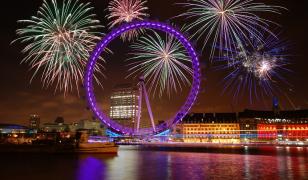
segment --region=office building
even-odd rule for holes
[[[110,99],[110,118],[121,124],[125,126],[134,128],[138,110],[138,89],[134,86],[131,84],[119,84],[121,85],[117,85],[113,88],[112,93]]]

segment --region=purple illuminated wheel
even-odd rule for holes
[[[116,38],[122,34],[130,30],[134,29],[143,28],[147,28],[159,30],[167,33],[172,35],[179,40],[179,41],[185,48],[192,61],[193,77],[192,87],[188,96],[185,102],[178,111],[173,117],[162,124],[155,126],[155,131],[150,128],[146,128],[140,129],[137,135],[153,134],[157,134],[162,132],[170,128],[177,123],[180,122],[190,109],[194,103],[197,97],[199,91],[200,83],[200,76],[199,63],[197,55],[193,47],[189,41],[177,30],[170,26],[164,23],[149,21],[140,21],[126,24],[114,29],[108,34],[98,43],[89,60],[86,68],[84,84],[86,93],[87,101],[89,106],[95,117],[102,121],[106,126],[117,133],[124,135],[136,135],[134,128],[124,126],[114,121],[104,114],[100,108],[98,107],[94,93],[93,82],[93,76],[95,64],[98,58],[102,52],[112,40]]]

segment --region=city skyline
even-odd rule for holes
[[[31,84],[29,83],[33,72],[28,70],[28,65],[24,63],[20,64],[23,56],[20,52],[23,47],[18,43],[9,44],[16,38],[15,30],[21,25],[16,22],[17,20],[27,18],[36,13],[37,9],[41,5],[41,1],[33,1],[32,3],[20,2],[20,6],[15,6],[15,2],[11,0],[1,13],[11,15],[4,19],[4,24],[1,35],[2,40],[1,45],[2,52],[0,56],[1,60],[0,65],[1,70],[0,72],[2,85],[0,99],[0,122],[24,123],[29,118],[31,114],[38,114],[44,122],[52,121],[58,116],[63,116],[69,123],[80,119],[92,117],[92,113],[86,109],[86,104],[84,99],[82,93],[78,97],[77,93],[71,94],[67,94],[65,98],[61,92],[56,92],[51,88],[47,89],[41,88],[41,83],[40,78],[34,78]],[[288,74],[288,80],[292,86],[285,92],[289,97],[279,97],[280,103],[283,109],[303,108],[307,108],[307,98],[308,85],[304,83],[308,72],[304,70],[307,65],[307,61],[305,61],[305,39],[307,39],[307,25],[303,24],[307,16],[303,7],[299,6],[295,2],[277,1],[273,1],[272,4],[283,6],[290,10],[279,17],[273,17],[283,28],[283,36],[289,39],[293,46],[291,52],[291,64],[289,68],[294,72]],[[196,103],[191,112],[234,112],[243,110],[244,108],[265,110],[271,108],[272,99],[268,98],[265,102],[261,100],[250,105],[248,97],[244,96],[239,103],[235,102],[230,94],[225,94],[221,95],[222,89],[220,81],[225,74],[221,72],[215,72],[210,66],[205,59],[209,59],[207,54],[200,58],[203,69],[203,79],[201,92]],[[151,8],[150,12],[151,18],[166,21],[179,13],[174,1],[170,1],[166,7],[172,7],[171,11],[162,10],[162,14],[158,2],[150,1],[146,4]],[[110,90],[112,85],[107,78],[104,83],[104,91],[98,94],[102,99],[102,106],[104,110],[109,108],[108,100],[110,96]],[[107,26],[104,9],[108,5],[105,2],[91,1],[100,20]],[[121,49],[115,48],[114,57],[118,61],[111,65],[106,64],[107,67],[117,67],[120,60],[125,60],[125,57],[119,57],[122,53],[117,54]],[[164,101],[165,106],[168,107],[168,101],[174,101],[163,98],[157,101]],[[10,14],[9,12],[21,7],[18,14]],[[158,111],[163,105],[157,105],[154,103],[154,111]],[[121,41],[117,41],[115,46],[121,45]],[[176,101],[176,105],[182,104],[182,101]],[[170,114],[163,114],[162,116],[166,117]],[[110,31],[105,28],[105,33]],[[123,71],[120,67],[117,71]],[[171,107],[169,111],[175,111]],[[109,71],[105,73],[109,76]],[[118,83],[124,80],[122,78]],[[297,21],[293,21],[296,17]]]

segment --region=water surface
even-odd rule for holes
[[[29,179],[33,180],[38,179],[67,180],[71,179],[82,180],[94,180],[111,179],[128,180],[133,179],[148,180],[157,179],[161,180],[166,179],[186,180],[195,179],[295,179],[308,179],[308,148],[287,147],[272,147],[258,151],[260,153],[250,153],[248,147],[246,153],[236,154],[231,153],[181,152],[141,150],[133,146],[121,146],[118,155],[57,155],[35,154],[0,154],[0,179]]]

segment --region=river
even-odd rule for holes
[[[57,155],[35,154],[0,154],[0,180],[18,179],[27,180],[45,179],[56,180],[68,180],[72,179],[81,180],[101,180],[105,179],[110,180],[150,180],[155,179],[159,180],[170,179],[178,180],[209,179],[308,179],[308,147],[272,147],[250,152],[248,147],[246,152],[242,153],[210,152],[190,152],[144,150],[135,146],[121,146],[117,155]]]

